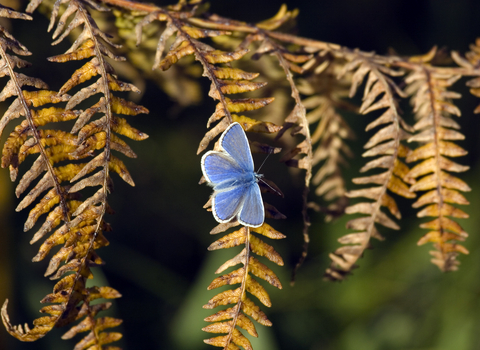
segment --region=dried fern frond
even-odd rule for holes
[[[303,193],[303,205],[302,212],[304,224],[303,233],[304,241],[302,253],[292,273],[292,286],[297,272],[307,257],[310,238],[309,232],[310,222],[307,212],[308,208],[320,211],[320,205],[309,201],[308,195],[311,187],[315,188],[315,194],[323,197],[328,201],[337,200],[322,210],[326,213],[325,220],[330,221],[335,216],[340,216],[344,209],[346,205],[340,203],[346,203],[343,177],[339,166],[343,159],[341,152],[350,155],[350,151],[343,140],[353,135],[341,117],[336,111],[336,107],[346,103],[340,102],[338,91],[341,84],[337,84],[336,74],[332,75],[333,71],[338,68],[339,64],[333,64],[333,57],[326,55],[316,55],[308,60],[301,69],[305,71],[305,78],[296,80],[297,87],[292,88],[292,94],[297,102],[294,110],[285,121],[284,130],[293,126],[292,135],[302,134],[302,141],[294,148],[285,154],[281,159],[289,166],[305,169],[305,185]],[[321,168],[314,174],[313,168],[323,162]],[[309,97],[300,101],[300,93]],[[311,125],[318,123],[317,127],[313,133]],[[307,108],[311,111],[306,114]]]
[[[34,202],[39,195],[48,190],[47,194],[31,210],[24,230],[31,229],[42,214],[48,214],[44,224],[35,234],[31,242],[36,242],[48,233],[55,230],[43,243],[33,261],[43,260],[56,245],[63,245],[51,259],[45,275],[60,280],[55,286],[53,292],[45,297],[41,303],[53,303],[40,311],[51,315],[35,319],[33,329],[12,326],[6,312],[6,302],[2,310],[2,317],[10,334],[24,341],[33,341],[43,336],[54,326],[63,326],[85,317],[79,324],[70,329],[63,338],[68,339],[82,332],[89,332],[75,347],[81,349],[95,347],[100,348],[121,338],[121,333],[104,331],[120,324],[121,320],[109,317],[96,318],[97,313],[110,307],[111,302],[91,303],[99,298],[112,299],[122,296],[115,289],[108,287],[86,287],[86,280],[93,277],[91,268],[102,265],[104,261],[97,255],[96,250],[109,244],[103,233],[112,230],[104,220],[105,213],[111,212],[107,202],[107,194],[112,191],[113,182],[110,176],[111,171],[118,173],[122,179],[133,186],[133,180],[122,161],[110,153],[113,149],[131,157],[136,156],[128,145],[114,133],[120,134],[135,140],[143,140],[149,136],[130,126],[125,119],[115,114],[134,115],[149,112],[145,108],[113,95],[113,91],[139,91],[133,85],[119,81],[104,56],[121,61],[108,47],[114,45],[105,33],[100,31],[85,6],[91,2],[69,1],[54,32],[55,43],[62,41],[74,28],[83,27],[79,36],[67,53],[49,58],[56,63],[92,58],[74,73],[57,94],[51,91],[23,92],[27,105],[37,107],[49,103],[68,102],[65,108],[48,108],[29,111],[32,122],[19,124],[5,144],[1,166],[10,166],[12,179],[16,176],[18,165],[30,154],[40,153],[39,158],[20,180],[16,192],[19,197],[41,173],[46,170],[46,174],[20,203],[16,210],[21,210]],[[55,130],[39,130],[38,126],[51,122],[65,121],[77,118],[72,133]],[[77,104],[92,100],[98,94],[103,95],[91,107],[84,110],[72,110]],[[98,187],[99,191],[85,200],[81,200],[80,191],[86,187]],[[65,93],[98,76],[97,80],[79,90],[71,98]],[[53,9],[50,28],[54,25],[62,1],[57,1]],[[99,119],[90,121],[98,113]],[[61,161],[63,166],[54,166]]]
[[[278,13],[270,19],[261,22],[254,25],[239,21],[235,21],[215,15],[211,15],[204,19],[190,17],[187,22],[206,28],[221,30],[235,31],[247,33],[236,49],[236,52],[247,52],[252,49],[254,44],[258,44],[254,51],[253,59],[258,59],[263,55],[268,54],[276,57],[285,74],[286,78],[290,85],[293,97],[295,101],[295,106],[289,115],[288,123],[296,123],[300,120],[306,121],[305,116],[305,109],[302,104],[299,92],[293,79],[292,72],[300,73],[304,71],[298,64],[303,63],[309,59],[311,55],[305,53],[301,54],[292,53],[269,36],[271,30],[275,30],[296,17],[298,13],[298,10],[288,11],[286,5],[282,5]],[[296,129],[296,133],[301,133],[308,136],[308,128],[305,121],[304,127]],[[301,163],[297,163],[298,168],[307,166]],[[230,77],[230,79],[239,79],[242,77]],[[275,130],[269,129],[268,131],[276,132],[281,128]],[[219,91],[218,95],[222,95],[223,91]],[[228,34],[231,32],[223,32],[223,34]],[[231,83],[236,85],[239,83],[233,82]],[[240,111],[234,110],[235,114]],[[211,89],[210,96],[213,97]],[[274,99],[269,99],[269,103]]]
[[[397,96],[406,97],[391,77],[402,76],[403,72],[388,67],[388,60],[377,56],[359,53],[353,54],[350,62],[346,65],[342,74],[350,71],[354,72],[349,97],[353,97],[361,83],[366,79],[362,105],[359,111],[363,115],[378,110],[383,110],[382,115],[366,126],[366,131],[381,126],[364,147],[367,150],[362,157],[376,157],[361,168],[359,172],[366,172],[373,169],[386,169],[378,174],[352,179],[355,184],[374,184],[374,186],[348,192],[346,197],[353,198],[363,197],[372,200],[368,202],[361,202],[345,208],[346,213],[367,215],[349,221],[346,226],[359,232],[347,234],[338,240],[345,245],[329,255],[332,260],[332,264],[326,271],[326,278],[334,280],[342,280],[349,274],[362,254],[370,245],[370,238],[383,239],[375,224],[397,230],[401,227],[382,210],[384,206],[390,214],[400,220],[401,215],[394,199],[386,190],[407,198],[412,198],[416,196],[411,192],[404,178],[410,169],[399,159],[408,156],[410,150],[400,142],[408,138],[411,128],[403,120],[399,114],[396,100]]]
[[[272,18],[257,24],[257,30],[255,34],[250,34],[245,40],[245,42],[256,40],[260,40],[261,44],[254,55],[259,56],[265,54],[269,54],[275,57],[282,68],[291,90],[291,95],[295,103],[293,108],[285,119],[282,132],[277,136],[279,137],[288,129],[295,126],[291,133],[293,135],[301,135],[303,139],[292,151],[286,154],[295,155],[303,158],[294,160],[290,157],[282,157],[282,161],[287,161],[287,165],[305,170],[302,213],[303,221],[303,229],[304,245],[302,254],[292,273],[292,278],[291,283],[294,283],[296,273],[306,258],[308,253],[310,220],[307,212],[308,202],[308,196],[310,189],[310,183],[312,176],[313,156],[311,136],[306,114],[306,109],[301,99],[299,90],[293,76],[293,72],[300,74],[305,71],[298,64],[307,62],[311,57],[311,54],[301,53],[293,53],[288,50],[281,44],[269,36],[267,31],[275,30],[285,23],[296,17],[299,11],[287,11],[286,5],[282,5],[278,13]]]
[[[240,284],[239,288],[226,290],[213,297],[203,308],[211,309],[221,306],[235,304],[206,318],[205,321],[214,323],[202,329],[210,333],[226,333],[227,335],[206,339],[205,343],[227,349],[236,349],[240,346],[247,350],[252,348],[250,341],[243,335],[240,329],[244,330],[254,337],[258,337],[255,326],[248,316],[257,322],[265,326],[273,325],[262,310],[247,296],[247,292],[257,298],[264,306],[271,307],[270,297],[264,287],[255,280],[251,275],[264,280],[281,290],[282,286],[278,278],[272,270],[258,260],[253,254],[265,257],[278,265],[283,266],[283,260],[273,247],[269,245],[251,233],[253,231],[271,239],[281,239],[286,237],[265,223],[259,228],[243,227],[219,239],[210,245],[209,250],[214,250],[234,247],[245,244],[245,248],[237,255],[223,264],[217,269],[216,273],[220,273],[239,264],[244,264],[242,267],[216,278],[209,286],[209,290],[228,285]],[[219,224],[210,234],[217,234],[237,225],[237,223],[231,224]]]
[[[231,67],[233,62],[241,59],[249,50],[240,48],[232,52],[222,51],[200,41],[200,39],[225,35],[231,35],[231,33],[223,30],[203,29],[195,27],[186,20],[192,18],[192,12],[181,12],[173,11],[171,7],[148,14],[137,26],[137,40],[140,44],[142,37],[142,28],[153,21],[158,20],[167,24],[158,42],[156,57],[153,67],[163,70],[167,70],[185,56],[194,55],[195,59],[201,63],[203,68],[203,73],[211,82],[209,96],[219,101],[215,111],[208,120],[207,127],[210,127],[212,123],[218,122],[205,136],[200,143],[197,153],[204,151],[212,140],[226,129],[229,124],[235,121],[240,123],[246,131],[265,132],[275,132],[281,129],[272,123],[260,121],[236,114],[261,108],[271,103],[274,98],[247,98],[235,99],[227,97],[226,95],[243,93],[256,90],[263,87],[266,83],[252,81],[259,74],[246,72],[240,69]],[[168,51],[164,54],[166,43],[172,35],[176,37]]]
[[[31,211],[24,230],[30,229],[42,214],[48,213],[51,209],[55,207],[47,220],[37,233],[41,237],[43,232],[47,232],[52,219],[69,223],[69,198],[61,184],[62,181],[69,180],[72,176],[72,171],[67,166],[55,167],[56,163],[68,158],[68,152],[72,150],[73,140],[66,134],[56,130],[40,130],[39,127],[51,122],[65,121],[76,117],[77,113],[54,107],[38,109],[33,109],[48,104],[55,104],[69,100],[69,95],[59,95],[51,90],[31,91],[21,90],[25,86],[31,86],[37,89],[44,89],[49,88],[43,81],[15,72],[14,68],[22,68],[30,64],[25,61],[6,52],[12,51],[17,55],[25,56],[31,53],[2,28],[2,34],[0,38],[0,51],[2,66],[0,76],[9,76],[10,79],[0,94],[0,100],[5,101],[8,97],[16,96],[14,100],[0,121],[0,135],[10,121],[22,117],[26,117],[10,134],[4,145],[2,153],[2,167],[9,167],[12,181],[16,181],[19,166],[29,154],[38,154],[38,158],[27,172],[23,176],[16,189],[16,195],[20,197],[33,181],[46,172],[17,207],[17,211],[22,210],[36,200],[44,191],[49,190]],[[45,335],[57,322],[64,309],[53,306],[47,306],[41,310],[52,315],[40,318],[32,330],[27,326],[12,326],[6,311],[8,300],[3,305],[1,313],[3,323],[10,334],[23,341],[33,341]],[[16,13],[15,18],[31,19],[28,15],[22,16]],[[14,13],[2,7],[3,15]]]
[[[152,69],[152,62],[154,62],[157,49],[158,37],[158,33],[162,33],[165,29],[165,23],[157,21],[150,23],[142,28],[140,46],[137,41],[136,25],[145,17],[144,13],[133,12],[121,9],[112,9],[115,16],[115,25],[118,34],[122,41],[123,50],[127,58],[126,62],[122,64],[122,68],[128,65],[129,71],[129,75],[135,76],[136,79],[142,79],[147,78],[158,84],[161,89],[165,93],[180,106],[185,107],[199,104],[203,98],[200,85],[201,68],[194,65],[192,66],[192,60],[181,60],[171,67],[166,71],[161,71],[157,69]],[[122,71],[116,68],[122,75]]]
[[[409,138],[407,142],[419,142],[420,146],[408,155],[406,159],[408,163],[421,161],[404,176],[405,180],[410,182],[417,181],[410,188],[411,192],[427,191],[413,204],[414,208],[424,207],[416,216],[421,217],[434,217],[435,219],[419,226],[430,231],[418,241],[418,245],[432,242],[436,250],[429,253],[434,257],[431,261],[443,271],[450,271],[457,270],[459,262],[455,259],[459,253],[468,254],[468,249],[456,242],[463,241],[468,235],[458,223],[448,217],[457,218],[468,218],[468,214],[451,204],[465,205],[469,203],[460,192],[470,191],[470,187],[465,182],[449,173],[454,172],[463,172],[470,168],[451,161],[448,157],[458,157],[467,154],[465,150],[453,142],[465,139],[464,135],[459,132],[460,126],[450,117],[454,115],[459,117],[462,113],[450,100],[462,97],[458,93],[446,90],[461,77],[445,69],[436,69],[425,64],[417,66],[405,80],[407,84],[406,92],[413,96],[411,100],[417,120],[414,128],[417,133]]]
[[[193,20],[190,12],[181,14],[167,7],[149,15],[138,25],[138,37],[140,41],[142,27],[154,20],[165,21],[166,27],[161,36],[157,49],[157,57],[153,67],[167,70],[185,56],[194,55],[195,59],[201,63],[204,75],[211,81],[209,96],[218,101],[215,111],[208,120],[207,127],[217,123],[205,136],[200,143],[197,153],[203,152],[212,140],[225,130],[233,122],[239,122],[245,131],[267,133],[278,132],[281,128],[272,123],[259,121],[239,114],[244,112],[259,109],[271,103],[274,98],[245,98],[235,99],[228,96],[257,90],[266,84],[251,81],[259,74],[246,72],[233,67],[233,63],[243,58],[249,52],[245,41],[231,52],[221,51],[199,40],[208,37],[213,38],[231,33],[217,28],[203,29],[196,27],[198,23]],[[241,284],[237,289],[223,291],[211,299],[204,307],[211,309],[221,305],[235,305],[206,318],[207,322],[215,322],[202,330],[212,333],[227,333],[225,335],[205,340],[206,343],[226,349],[236,349],[240,346],[246,349],[252,349],[250,342],[238,328],[246,330],[251,336],[258,336],[254,325],[248,316],[264,325],[272,325],[267,317],[254,302],[247,297],[247,292],[255,296],[266,306],[271,305],[268,293],[251,275],[264,279],[276,287],[281,288],[280,281],[272,271],[252,256],[253,252],[283,266],[283,261],[273,248],[251,234],[251,230],[275,239],[285,237],[265,223],[261,227],[253,229],[244,227],[214,242],[208,249],[213,250],[246,244],[242,252],[222,265],[216,272],[220,273],[233,266],[242,263],[243,267],[215,279],[207,289],[212,289],[231,284]],[[254,152],[277,153],[279,149],[266,145],[256,143],[251,145]],[[265,203],[266,218],[280,218],[284,217],[272,206]],[[239,224],[235,222],[218,225],[211,233],[222,232]],[[164,56],[165,44],[169,38],[176,37]],[[261,185],[262,191],[277,187],[269,181],[267,186]],[[205,207],[209,208],[211,204],[210,200]]]
[[[32,20],[32,17],[25,13],[19,12],[16,11],[11,8],[4,6],[0,4],[0,17],[5,18],[15,19]],[[8,37],[11,40],[15,42],[21,47],[25,50],[26,50],[26,48],[15,40],[15,39],[6,29],[2,27],[2,36]]]
[[[471,44],[470,47],[471,50],[465,54],[465,58],[461,57],[458,52],[452,52],[452,57],[457,64],[462,67],[465,68],[471,72],[474,72],[480,68],[480,38],[477,38],[475,44]],[[480,78],[476,72],[476,77],[468,81],[466,85],[470,88],[470,93],[476,97],[480,97]],[[475,108],[474,113],[476,114],[480,113],[480,105]]]
[[[299,81],[299,89],[302,94],[308,96],[303,99],[303,103],[308,110],[307,119],[313,132],[311,140],[313,149],[312,166],[316,168],[312,180],[312,185],[315,189],[315,194],[323,199],[328,205],[323,207],[315,202],[308,203],[311,208],[325,213],[325,218],[327,222],[342,215],[348,203],[346,196],[346,187],[341,168],[348,164],[346,157],[350,159],[354,155],[345,141],[356,138],[354,133],[338,111],[358,111],[357,107],[343,100],[348,96],[349,83],[352,76],[344,76],[340,79],[336,78],[346,62],[335,58],[331,55],[317,55],[303,67],[309,70],[306,77]]]
[[[38,109],[34,109],[48,103],[58,103],[68,100],[69,96],[58,95],[53,91],[32,91],[22,90],[23,87],[29,86],[39,89],[45,89],[49,87],[42,81],[13,71],[17,68],[24,68],[30,64],[17,56],[31,55],[29,51],[1,26],[0,31],[0,49],[1,63],[0,76],[9,76],[10,78],[0,94],[0,101],[5,101],[8,97],[16,96],[0,121],[0,135],[10,121],[22,117],[26,118],[10,134],[4,145],[2,153],[2,167],[9,167],[12,181],[16,180],[18,173],[18,168],[28,154],[40,154],[31,169],[25,173],[16,189],[17,196],[22,195],[29,185],[44,172],[46,173],[19,205],[17,211],[21,210],[30,204],[46,190],[51,189],[32,210],[25,226],[25,230],[29,229],[41,215],[48,212],[55,206],[56,217],[60,220],[69,221],[68,212],[68,199],[64,190],[60,184],[63,179],[68,180],[72,173],[65,167],[54,167],[55,163],[62,160],[66,155],[71,139],[54,130],[40,130],[39,127],[50,122],[68,120],[76,117],[75,112],[68,112],[63,109],[54,107]],[[40,318],[32,330],[27,326],[12,326],[6,311],[8,300],[6,300],[1,311],[2,320],[8,332],[22,341],[33,341],[43,336],[54,326],[63,310],[54,306],[47,306],[41,310],[52,315]],[[2,6],[0,10],[0,15],[4,17],[26,19],[31,19],[29,15],[22,14]],[[45,230],[47,223],[40,230]],[[55,148],[57,152],[51,152]]]

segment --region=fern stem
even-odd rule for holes
[[[250,255],[250,227],[243,227],[246,236],[245,247],[244,268],[243,266],[244,272],[240,288],[240,293],[239,300],[236,306],[235,314],[232,320],[232,326],[228,334],[228,337],[223,350],[228,350],[229,345],[232,341],[233,336],[233,332],[236,327],[237,321],[241,311],[241,307],[243,300],[243,298],[246,293],[246,287],[248,275],[248,271]]]
[[[142,3],[133,1],[125,0],[101,0],[100,2],[114,6],[123,8],[128,10],[144,12],[150,13],[158,11],[162,9],[152,4]]]

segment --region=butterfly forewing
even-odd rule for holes
[[[260,190],[257,182],[253,182],[247,189],[245,193],[245,201],[240,213],[239,218],[240,223],[247,226],[258,227],[262,225],[264,221],[264,208]]]
[[[220,184],[225,183],[232,183],[236,181],[244,172],[234,160],[234,159],[224,153],[220,152],[213,151],[209,151],[203,156],[202,161],[202,169],[207,181],[208,181],[215,187]]]
[[[243,169],[248,172],[254,172],[254,167],[253,160],[247,138],[243,129],[238,123],[234,123],[228,128],[224,132],[220,140],[220,145],[239,165]]]

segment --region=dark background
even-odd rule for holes
[[[275,326],[268,328],[258,325],[259,338],[251,340],[255,350],[294,349],[351,350],[401,349],[418,350],[480,349],[480,258],[478,233],[480,204],[478,198],[480,168],[478,162],[478,123],[472,111],[479,102],[464,87],[464,79],[453,87],[465,96],[458,104],[464,115],[458,120],[467,139],[459,144],[471,153],[458,162],[472,166],[470,171],[459,176],[473,188],[466,196],[472,205],[463,209],[472,216],[460,223],[470,235],[465,244],[471,255],[458,257],[462,264],[458,273],[441,274],[430,262],[429,246],[416,247],[416,242],[426,231],[422,230],[408,201],[399,199],[403,217],[401,231],[385,231],[386,241],[373,243],[375,249],[367,252],[352,276],[344,283],[329,283],[322,281],[323,272],[329,263],[328,254],[340,245],[335,240],[347,232],[344,218],[326,226],[321,215],[312,215],[310,256],[298,275],[295,287],[289,285],[290,273],[301,251],[301,174],[284,168],[275,156],[270,157],[262,171],[279,185],[285,193],[284,199],[268,195],[264,198],[286,214],[289,220],[271,223],[275,228],[287,235],[287,240],[270,242],[285,260],[285,267],[271,267],[282,281],[283,291],[267,286],[273,305],[270,310],[261,306]],[[150,114],[129,118],[132,125],[149,134],[151,138],[140,143],[129,142],[139,158],[124,160],[136,183],[135,189],[114,177],[116,188],[108,201],[117,213],[107,218],[115,230],[106,236],[112,244],[98,252],[107,263],[103,269],[95,271],[94,285],[109,285],[121,292],[124,297],[114,302],[110,314],[123,318],[124,324],[117,329],[125,335],[118,344],[126,349],[211,349],[201,341],[209,336],[200,329],[207,324],[203,318],[218,310],[205,310],[201,308],[216,292],[206,290],[218,266],[238,253],[235,249],[207,253],[207,246],[217,238],[207,234],[216,222],[202,207],[210,193],[209,187],[196,185],[201,176],[200,157],[196,155],[197,146],[205,131],[206,121],[215,108],[204,92],[205,101],[198,106],[180,109],[155,85],[149,84],[140,103],[150,109]],[[329,0],[325,1],[287,1],[288,8],[299,8],[298,35],[382,54],[392,47],[401,55],[415,55],[425,53],[434,45],[464,52],[480,33],[480,1],[387,1]],[[22,232],[27,212],[15,213],[14,209],[18,203],[6,169],[0,172],[0,218],[2,225],[0,249],[0,296],[10,298],[9,313],[14,324],[29,322],[38,317],[39,301],[52,290],[54,282],[42,277],[48,262],[30,263],[40,243],[30,246],[31,232]],[[45,32],[49,21],[36,11],[33,24],[13,22],[13,34],[35,54],[28,59],[35,64],[25,74],[41,77],[54,89],[59,89],[68,76],[45,58],[65,51],[68,45],[49,46],[51,35]],[[211,12],[235,19],[254,22],[274,16],[282,1],[217,1],[211,1]],[[59,339],[67,329],[55,329],[36,343],[21,344],[0,328],[0,349],[72,349],[74,342]],[[361,143],[353,147],[358,158],[362,141],[372,135],[362,132],[369,121],[368,117],[347,116]],[[355,177],[364,160],[356,159],[347,171],[347,178]],[[411,123],[413,118],[407,115],[405,119]]]

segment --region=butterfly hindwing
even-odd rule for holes
[[[212,205],[215,218],[220,222],[227,222],[234,218],[239,212],[244,204],[245,200],[245,196],[247,188],[244,186],[238,186],[230,189],[230,190],[218,192],[214,193],[214,197]]]
[[[242,208],[240,212],[239,218],[239,222],[244,225],[254,227],[258,227],[262,225],[264,221],[264,207],[259,186],[257,182],[250,185],[246,191],[245,196],[245,204]]]
[[[241,168],[248,172],[254,172],[254,167],[253,160],[247,138],[243,129],[239,123],[233,123],[225,130],[220,140],[220,145],[238,164]]]

